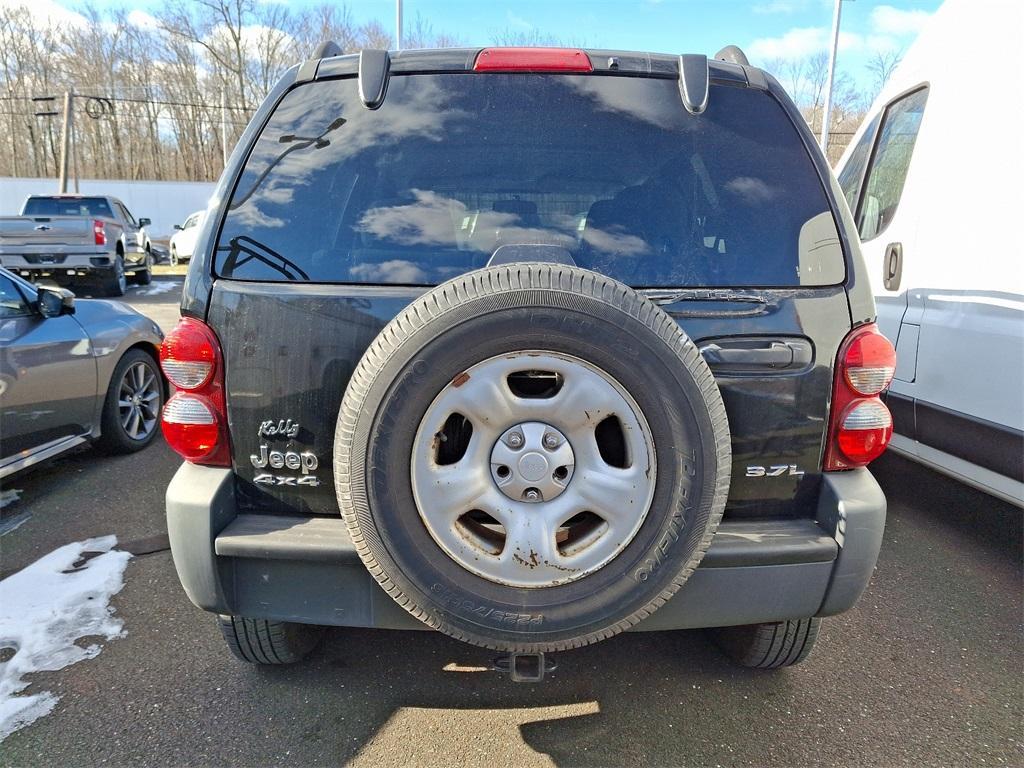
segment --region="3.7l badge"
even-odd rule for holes
[[[767,467],[754,465],[746,467],[746,477],[766,477],[793,476],[801,476],[805,474],[804,470],[800,469],[794,464],[784,464],[782,465],[772,465]]]

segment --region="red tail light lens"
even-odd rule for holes
[[[876,398],[855,402],[844,414],[837,438],[839,450],[851,462],[858,465],[865,465],[877,457],[883,452],[891,438],[892,430],[892,422],[891,415],[886,406]]]
[[[592,72],[593,68],[590,60],[586,53],[580,49],[540,48],[525,47],[515,48],[485,48],[478,54],[474,66],[474,71],[509,72],[523,71],[536,72]]]
[[[98,220],[94,220],[93,223],[94,245],[107,245],[107,240],[104,222]]]
[[[877,331],[861,333],[853,338],[847,350],[845,371],[847,382],[856,392],[865,395],[876,395],[885,390],[891,382],[895,370],[896,360],[895,350],[889,340]]]
[[[183,318],[165,339],[161,347],[160,362],[166,376],[176,388],[188,391],[198,390],[209,382],[217,365],[219,354],[219,344],[211,329],[203,323],[192,318]]]
[[[180,390],[171,397],[164,407],[161,419],[163,434],[170,447],[189,462],[214,466],[230,466],[231,462],[225,405],[222,356],[218,340],[212,330],[202,322],[191,318],[183,318],[165,339],[160,352],[161,366],[171,383]]]
[[[837,358],[831,407],[829,432],[823,468],[827,471],[843,470],[864,466],[883,453],[892,436],[892,420],[890,412],[878,396],[890,384],[895,368],[895,351],[889,340],[880,333],[873,323],[856,329],[843,341]]]

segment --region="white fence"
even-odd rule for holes
[[[99,180],[83,180],[79,181],[79,194],[110,195],[122,200],[135,217],[149,217],[153,222],[149,228],[150,236],[155,239],[168,238],[173,232],[173,225],[182,223],[190,213],[206,208],[208,200],[216,184],[209,182]],[[33,194],[56,194],[58,189],[57,179],[1,177],[0,182],[0,215],[15,215],[19,213],[26,196]],[[72,179],[69,183],[69,191],[74,192],[74,183]]]

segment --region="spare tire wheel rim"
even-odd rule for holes
[[[599,368],[579,358],[559,352],[528,350],[490,357],[457,374],[427,408],[415,436],[411,460],[411,489],[421,520],[436,544],[463,569],[490,581],[518,588],[551,587],[580,579],[604,567],[629,545],[643,524],[654,497],[656,482],[655,449],[650,427],[636,402],[620,383]]]

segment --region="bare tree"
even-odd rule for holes
[[[873,78],[873,87],[872,98],[881,91],[902,59],[903,54],[901,50],[892,49],[876,51],[865,66]]]

